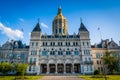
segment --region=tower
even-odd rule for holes
[[[80,39],[90,39],[89,36],[89,32],[81,20],[80,28],[79,29],[78,34],[80,37]]]
[[[40,74],[39,73],[39,69],[40,69],[38,65],[39,64],[38,61],[39,60],[37,55],[39,54],[39,47],[41,46],[41,42],[40,42],[42,34],[39,22],[39,19],[38,22],[34,28],[31,33],[30,44],[29,52],[28,61],[29,65],[29,69],[27,69],[27,72],[32,71],[30,70],[34,70],[33,74],[34,73]],[[34,64],[34,65],[33,66],[33,64]],[[34,68],[35,69],[33,69],[33,68]]]
[[[55,17],[52,23],[52,34],[56,36],[57,35],[67,35],[68,33],[68,27],[66,18],[63,16],[61,7],[59,7],[58,10],[57,16]]]
[[[35,39],[39,40],[41,35],[41,30],[39,22],[39,19],[38,22],[34,28],[31,33],[31,40],[34,39]]]

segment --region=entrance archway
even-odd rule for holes
[[[71,73],[72,64],[66,64],[66,73]]]
[[[74,72],[76,73],[80,73],[80,64],[74,64]]]
[[[58,73],[63,73],[64,69],[64,65],[63,64],[59,64],[57,65],[58,71]]]
[[[55,64],[49,64],[50,72],[51,73],[55,73]]]
[[[46,73],[47,71],[47,64],[41,64],[41,73]]]

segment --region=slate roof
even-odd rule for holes
[[[38,22],[33,30],[33,32],[36,31],[41,31],[41,29],[39,24]]]
[[[81,22],[80,26],[79,31],[88,31],[84,24]]]

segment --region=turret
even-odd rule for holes
[[[31,33],[31,41],[33,38],[33,40],[37,39],[35,40],[39,40],[42,34],[39,22],[39,19],[38,22],[34,28]]]
[[[80,39],[89,39],[89,32],[85,26],[81,20],[81,22],[80,27],[78,33],[78,34],[80,37]]]

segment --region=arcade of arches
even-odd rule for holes
[[[40,73],[48,73],[46,74],[53,73],[57,73],[55,74],[60,73],[80,73],[81,72],[80,69],[81,71],[80,67],[81,68],[80,66],[81,65],[77,63],[75,64],[66,63],[68,64],[59,63],[61,64],[56,64],[50,63],[52,64],[40,64]]]

